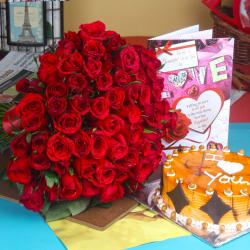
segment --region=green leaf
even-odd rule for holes
[[[99,207],[104,208],[110,208],[112,206],[112,202],[107,202],[109,203],[102,203],[98,205]]]
[[[1,171],[0,176],[0,181],[7,181],[8,179],[8,177],[5,169]]]
[[[71,214],[65,203],[66,202],[58,202],[53,204],[48,211],[43,214],[47,222],[52,221],[53,221],[65,218],[71,215]]]
[[[163,63],[163,65],[162,63],[159,69],[159,72],[162,68],[163,70],[163,68],[166,64],[167,63]]]
[[[39,64],[38,66],[38,61],[37,57],[34,56],[33,59],[38,69]]]
[[[144,129],[144,133],[153,133],[155,132],[148,129]]]
[[[119,52],[125,48],[128,47],[128,44],[124,44],[126,45],[123,45],[118,48],[117,49],[115,52]]]
[[[46,183],[48,187],[52,188],[55,184],[59,184],[59,178],[57,174],[55,172],[51,171],[46,171],[45,174]]]
[[[39,85],[38,83],[39,87],[45,88],[46,85],[44,83],[40,82],[39,81]]]
[[[168,122],[165,120],[161,120],[161,124],[166,124]]]
[[[169,112],[172,113],[176,112],[176,110],[174,109],[169,109]]]
[[[44,205],[42,211],[41,209],[42,214],[46,214],[49,210],[50,206],[51,208],[51,203],[46,200],[45,199]]]
[[[80,199],[70,202],[69,201],[68,208],[70,212],[71,212],[72,216],[76,215],[86,210],[88,207],[90,203],[90,199],[84,198],[80,198]]]
[[[142,82],[140,81],[131,81],[133,82],[129,82],[129,84],[142,84]]]
[[[32,135],[33,134],[29,133],[26,135],[26,141],[29,145],[31,143]]]
[[[99,206],[101,203],[100,199],[96,197],[92,198],[90,203],[89,206],[91,208],[97,206]]]
[[[20,195],[23,191],[23,185],[19,183],[15,183],[18,191]]]
[[[90,203],[90,199],[84,198],[80,198],[80,199],[73,201],[63,201],[52,204],[47,212],[43,213],[44,216],[47,222],[62,219],[68,217],[72,215],[73,216],[82,212],[85,211]]]
[[[74,170],[71,166],[69,169],[69,173],[72,177],[74,174]]]

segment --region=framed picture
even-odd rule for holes
[[[46,36],[46,5],[44,1],[26,2],[7,2],[6,5],[7,32],[7,41],[8,45],[25,46],[45,46],[47,41]]]

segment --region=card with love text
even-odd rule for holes
[[[184,139],[174,141],[170,143],[164,142],[166,150],[176,149],[181,145],[189,148],[191,145],[202,144],[206,147],[216,143],[218,149],[220,149],[228,143],[229,114],[230,106],[230,95],[232,76],[232,68],[234,40],[231,38],[212,38],[212,34],[211,30],[198,32],[194,26],[190,28],[158,37],[149,40],[149,47],[155,50],[158,58],[161,62],[161,66],[159,73],[164,80],[164,88],[162,97],[167,99],[173,109],[180,109],[191,121],[189,128],[189,132]],[[191,35],[190,32],[195,31]]]

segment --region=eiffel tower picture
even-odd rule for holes
[[[29,9],[28,4],[29,3],[25,2],[24,21],[22,27],[22,31],[20,35],[19,36],[18,42],[23,43],[35,43],[37,42],[35,36],[33,35],[31,26],[29,16]]]

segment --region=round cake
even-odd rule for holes
[[[250,157],[246,157],[243,150],[237,153],[232,153],[227,147],[222,150],[217,150],[213,145],[211,149],[206,149],[201,145],[198,149],[193,146],[189,149],[183,148],[179,150],[174,150],[172,155],[168,155],[163,163],[161,189],[156,192],[155,200],[157,205],[165,215],[175,221],[194,228],[210,232],[235,232],[244,230],[250,227]]]

